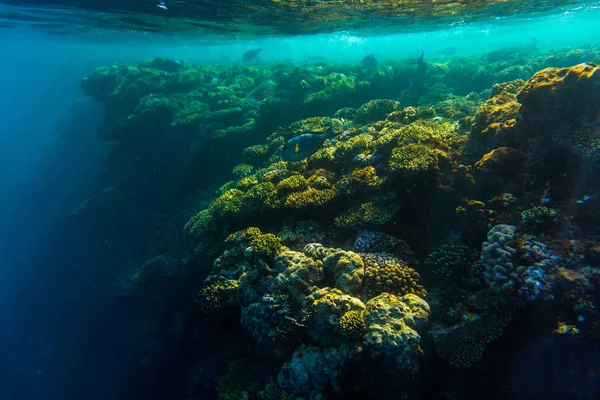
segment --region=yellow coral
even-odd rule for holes
[[[348,140],[337,144],[335,154],[335,158],[339,160],[344,158],[353,157],[358,154],[362,153],[368,150],[372,147],[373,143],[373,136],[368,133],[363,133]]]
[[[311,176],[307,179],[307,183],[310,187],[318,189],[330,189],[332,186],[331,182],[332,182],[334,178],[334,174],[332,172],[325,169],[318,169],[313,171]]]
[[[355,310],[350,310],[344,314],[340,320],[340,326],[342,333],[344,337],[351,341],[358,340],[362,340],[364,336],[366,328],[364,317],[364,312],[359,311]]]
[[[253,186],[247,191],[244,197],[247,203],[247,206],[256,209],[273,209],[280,206],[280,202],[277,196],[277,191],[274,184],[270,182],[262,182]]]
[[[322,205],[327,203],[334,199],[336,195],[336,191],[329,189],[317,189],[311,188],[303,191],[290,194],[285,201],[285,206],[289,208],[302,208]]]
[[[294,175],[280,181],[277,185],[277,191],[280,193],[285,194],[296,191],[300,190],[305,189],[307,185],[307,181],[303,176],[299,175]]]
[[[377,176],[375,168],[372,166],[367,166],[367,167],[355,169],[338,181],[335,186],[339,193],[346,195],[353,195],[364,189],[369,189],[378,188],[383,183],[383,179]]]
[[[412,173],[422,171],[426,171],[437,167],[438,159],[444,153],[438,150],[430,148],[424,145],[416,144],[403,147],[395,148],[392,152],[389,162],[390,171],[394,173],[403,172],[407,172]]]
[[[213,208],[215,216],[222,218],[224,217],[237,215],[241,214],[246,210],[246,206],[244,197],[244,193],[240,190],[236,189],[231,189],[224,193],[215,200],[213,204]]]
[[[367,202],[350,208],[334,219],[335,225],[339,227],[347,227],[358,226],[364,224],[371,224],[382,225],[391,221],[398,210],[398,206],[393,204],[379,204],[371,202]]]
[[[326,256],[323,261],[324,267],[328,274],[333,277],[335,283],[335,287],[341,290],[345,293],[354,296],[360,296],[363,288],[364,280],[365,266],[360,256],[353,252],[340,250]]]
[[[240,164],[235,167],[234,168],[232,172],[236,178],[240,179],[252,174],[254,167],[248,164],[244,163]]]
[[[225,241],[226,243],[237,244],[246,248],[246,251],[260,257],[274,257],[280,250],[282,246],[278,237],[272,234],[263,234],[258,227],[249,227],[244,230],[233,233],[228,236]]]
[[[209,279],[200,290],[197,296],[196,303],[199,310],[205,312],[218,310],[233,303],[235,299],[235,293],[239,285],[239,281],[223,278]]]
[[[207,231],[213,222],[213,214],[211,209],[206,209],[201,211],[192,217],[185,225],[184,230],[191,234],[200,236]]]

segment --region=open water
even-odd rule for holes
[[[224,1],[52,1],[2,0],[0,12],[0,400],[139,399],[352,399],[366,398],[431,399],[600,399],[600,188],[600,69],[600,4],[596,1]],[[283,143],[305,132],[321,133],[333,125],[335,134],[297,163],[281,163]],[[322,253],[304,248],[308,243],[322,243]],[[252,226],[256,231],[226,238]],[[297,152],[315,143],[300,142]]]

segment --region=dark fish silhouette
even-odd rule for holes
[[[362,65],[363,67],[373,69],[371,68],[376,68],[378,64],[378,60],[376,58],[373,54],[369,54],[365,56],[362,61]]]
[[[450,46],[441,51],[440,53],[444,55],[449,56],[454,55],[458,50],[458,48],[453,46]]]
[[[424,60],[424,51],[422,50],[421,54],[417,60],[417,64],[414,70],[413,79],[411,85],[411,89],[422,89],[425,85],[427,68],[427,64]]]
[[[319,133],[309,132],[311,133],[305,133],[294,137],[288,140],[285,144],[282,151],[282,157],[283,161],[288,161],[292,162],[299,161],[312,155],[318,150],[326,139],[335,135],[333,127],[329,127],[325,132]]]
[[[242,57],[243,61],[248,62],[253,61],[258,55],[262,50],[262,48],[259,48],[255,49],[249,50],[244,53]]]

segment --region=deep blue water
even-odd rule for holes
[[[122,307],[118,307],[109,288],[120,260],[112,239],[94,236],[72,218],[71,211],[94,182],[100,166],[100,148],[95,136],[95,126],[101,113],[98,106],[80,96],[79,81],[95,63],[107,57],[95,49],[41,41],[27,36],[4,32],[1,46],[5,55],[1,67],[0,89],[3,94],[0,107],[1,133],[0,179],[2,183],[0,225],[0,305],[0,346],[2,353],[0,364],[0,399],[38,399],[117,398],[135,361],[135,331]]]
[[[155,56],[168,56],[199,62],[218,60],[224,55],[236,58],[249,48],[259,45],[265,48],[264,61],[322,55],[337,60],[360,60],[365,53],[375,52],[383,59],[414,56],[424,47],[433,56],[448,46],[458,46],[460,55],[470,55],[538,40],[540,49],[600,43],[597,25],[600,9],[582,15],[575,13],[516,23],[485,23],[431,32],[379,37],[364,37],[351,33],[337,33],[314,36],[237,40],[233,38],[201,44],[185,39],[130,35],[125,32],[110,35],[105,41],[100,38],[54,36],[17,28],[0,32],[0,189],[0,399],[17,400],[120,399],[150,395],[137,383],[154,374],[142,368],[145,333],[153,314],[141,312],[119,302],[112,292],[111,285],[122,263],[129,255],[117,237],[104,237],[87,229],[72,218],[71,210],[90,193],[102,168],[102,148],[95,135],[96,126],[102,114],[101,106],[81,94],[79,84],[92,68],[110,63],[139,61]]]

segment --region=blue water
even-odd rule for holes
[[[121,303],[113,296],[111,285],[123,262],[130,256],[117,237],[107,237],[87,229],[73,219],[70,211],[89,195],[102,168],[102,148],[95,135],[95,128],[102,115],[102,107],[80,93],[79,82],[95,67],[121,62],[136,62],[156,56],[164,56],[199,63],[218,61],[225,55],[238,60],[246,50],[258,46],[263,47],[262,62],[289,59],[301,63],[309,56],[322,56],[333,61],[357,61],[369,53],[375,53],[382,60],[417,56],[423,48],[431,60],[444,58],[439,52],[450,46],[458,47],[457,56],[475,55],[507,47],[528,45],[534,37],[540,50],[600,44],[600,32],[597,28],[600,10],[571,12],[544,18],[506,19],[453,26],[443,30],[380,36],[346,32],[309,36],[257,38],[249,40],[230,38],[193,40],[182,38],[123,32],[91,37],[52,36],[27,28],[0,31],[0,182],[0,400],[43,400],[152,398],[139,383],[156,373],[142,369],[148,326],[153,324],[153,310],[140,310]]]

